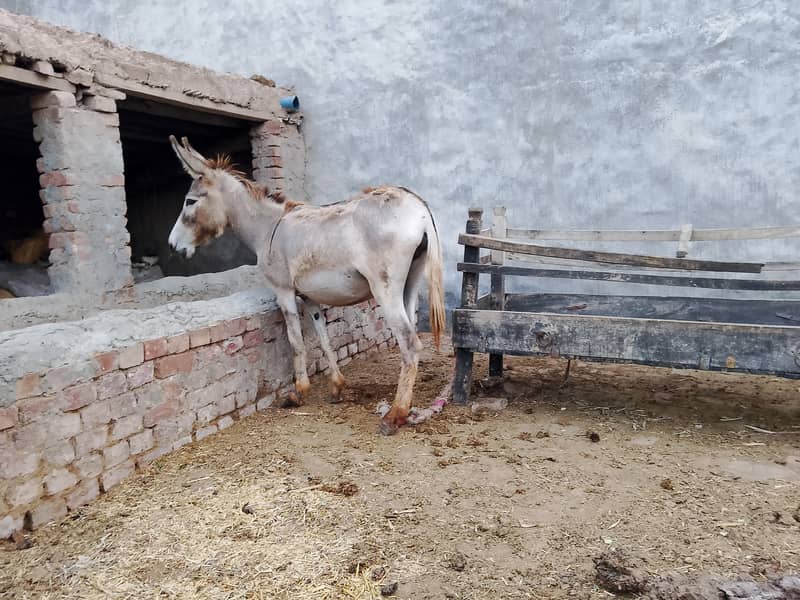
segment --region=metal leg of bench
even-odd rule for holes
[[[453,400],[455,404],[465,405],[469,399],[472,377],[473,351],[457,348],[455,352],[456,358],[456,364],[453,388]]]
[[[489,377],[503,377],[503,354],[489,354]]]

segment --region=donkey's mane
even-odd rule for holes
[[[249,179],[242,171],[238,170],[232,161],[231,156],[226,154],[220,154],[215,157],[206,159],[205,163],[208,168],[221,170],[226,172],[234,177],[241,183],[242,183],[252,198],[258,200],[269,199],[278,204],[285,204],[294,206],[300,203],[289,200],[279,191],[271,190],[267,185],[257,183]]]

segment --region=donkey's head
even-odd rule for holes
[[[188,144],[188,140],[184,137],[181,144],[171,135],[170,142],[184,169],[193,179],[185,198],[181,212],[169,236],[169,246],[187,257],[191,257],[197,248],[222,235],[228,224],[228,217],[224,198],[232,192],[237,183],[235,178],[231,177],[230,171],[220,167],[215,161],[209,161]]]

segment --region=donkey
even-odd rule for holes
[[[347,306],[373,298],[382,306],[387,324],[397,339],[401,357],[401,369],[395,399],[389,412],[381,419],[380,432],[386,435],[394,434],[409,414],[421,347],[415,326],[418,296],[423,277],[427,278],[431,328],[438,349],[445,318],[442,278],[442,255],[439,237],[430,208],[421,198],[406,188],[389,186],[365,189],[360,195],[331,205],[317,206],[288,201],[282,195],[252,181],[233,168],[228,157],[206,159],[183,138],[180,145],[173,135],[169,139],[185,171],[193,178],[179,216],[169,236],[169,246],[190,258],[198,247],[222,235],[228,226],[257,256],[259,266],[273,290],[285,320],[289,340],[294,352],[295,389],[287,402],[300,405],[310,385],[306,369],[306,353],[299,317],[298,296],[306,307],[330,367],[331,401],[340,402],[345,381],[330,343],[320,305]]]

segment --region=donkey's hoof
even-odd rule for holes
[[[290,392],[284,397],[276,399],[275,405],[279,408],[294,408],[299,407],[304,405],[304,401],[302,397],[295,392]]]
[[[341,393],[339,394],[331,394],[328,399],[329,404],[337,404],[343,402],[343,398]]]
[[[380,434],[386,436],[394,435],[398,430],[398,426],[393,422],[388,422],[382,419],[380,423],[379,430]]]

